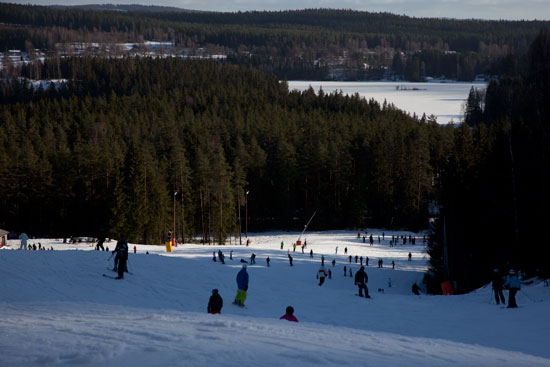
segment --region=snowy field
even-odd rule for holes
[[[411,114],[415,113],[419,118],[426,112],[426,116],[435,115],[439,124],[445,124],[452,121],[457,123],[463,120],[464,115],[463,106],[467,99],[472,86],[480,90],[485,90],[488,85],[484,82],[474,82],[470,83],[454,82],[445,83],[437,82],[418,83],[408,82],[348,82],[320,81],[288,81],[289,90],[306,90],[311,86],[317,93],[321,87],[326,94],[341,90],[344,95],[352,95],[356,93],[368,100],[373,99],[382,104],[385,100],[389,103],[393,103],[398,108]]]
[[[297,233],[250,234],[251,246],[223,246],[181,245],[168,255],[163,247],[137,245],[135,255],[130,244],[129,273],[123,281],[106,278],[102,274],[113,275],[111,253],[94,250],[89,243],[69,245],[57,240],[33,239],[28,242],[53,247],[56,251],[12,251],[19,247],[19,241],[11,241],[0,252],[0,366],[12,367],[23,366],[312,366],[550,366],[550,351],[548,340],[550,333],[550,288],[538,282],[523,287],[518,294],[519,309],[505,309],[494,304],[489,286],[467,295],[453,296],[414,296],[410,285],[420,282],[428,264],[423,241],[390,248],[388,237],[410,233],[385,231],[385,238],[379,245],[377,237],[382,231],[373,229],[375,243],[372,247],[357,239],[357,232],[347,231],[308,233],[306,253],[290,250],[295,266],[289,267],[287,249],[299,237]],[[347,246],[348,254],[371,258],[368,268],[370,299],[356,297],[357,289],[349,277],[344,277],[343,266],[351,266],[344,250]],[[256,264],[248,267],[250,278],[246,309],[231,304],[236,292],[236,275],[241,267],[240,258],[249,259],[252,252],[257,255]],[[218,288],[224,302],[221,316],[206,314],[206,308],[212,288]],[[322,253],[333,273],[321,288],[317,285],[316,274]],[[292,305],[300,322],[294,323],[279,319],[288,305]],[[224,251],[226,264],[212,261],[212,251]],[[377,259],[384,259],[384,268],[377,268]],[[360,266],[353,261],[351,267],[354,274]],[[116,245],[113,241],[105,244],[112,250]],[[271,258],[271,267],[266,267],[266,256]],[[309,249],[314,250],[314,258],[309,257]],[[411,251],[413,261],[406,259]],[[233,249],[233,261],[228,259]],[[281,240],[286,248],[280,250]]]

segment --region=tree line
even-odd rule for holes
[[[230,61],[242,65],[251,65],[264,71],[274,73],[281,79],[302,78],[331,79],[331,68],[343,69],[342,79],[374,79],[389,75],[410,80],[421,80],[425,77],[444,77],[462,80],[473,80],[476,74],[501,74],[507,65],[501,60],[511,56],[516,57],[525,53],[536,34],[549,23],[542,21],[491,21],[414,18],[384,13],[374,13],[345,10],[313,9],[296,11],[220,13],[215,12],[135,11],[122,12],[34,6],[28,5],[0,4],[0,50],[35,48],[59,53],[63,44],[74,42],[141,42],[145,40],[173,41],[180,51],[202,49],[229,54]]]
[[[485,94],[472,89],[465,110],[465,123],[456,129],[453,152],[442,171],[440,203],[442,207],[440,218],[435,224],[430,244],[432,271],[430,284],[433,292],[437,291],[442,280],[453,280],[460,291],[466,291],[487,284],[494,268],[521,270],[529,277],[537,275],[544,277],[550,277],[550,268],[547,261],[550,251],[546,243],[544,230],[548,217],[550,177],[550,123],[550,94],[547,87],[550,80],[550,31],[544,30],[538,35],[519,69],[525,71],[505,76],[490,83]]]
[[[204,241],[224,242],[239,232],[239,214],[242,232],[246,220],[249,230],[299,229],[313,212],[318,211],[312,229],[321,229],[379,225],[421,228],[425,223],[427,203],[434,199],[433,174],[435,157],[430,144],[453,132],[453,127],[439,127],[434,120],[413,118],[391,106],[335,93],[289,91],[287,85],[271,75],[232,65],[174,59],[128,59],[74,58],[61,60],[59,69],[71,82],[44,90],[32,88],[20,80],[1,83],[0,158],[0,200],[3,207],[0,226],[37,235],[64,236],[77,233],[96,234],[104,230],[113,235],[123,230],[131,241],[160,243],[176,218],[177,237],[200,235]],[[248,219],[243,217],[246,204]]]

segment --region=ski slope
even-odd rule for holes
[[[379,244],[376,237],[383,231],[368,229],[375,235],[374,247],[357,239],[357,232],[346,231],[306,233],[307,247],[303,255],[300,248],[293,252],[294,266],[289,266],[287,252],[299,233],[276,233],[250,234],[251,246],[180,245],[169,255],[163,247],[138,245],[136,254],[130,244],[129,273],[124,280],[108,279],[101,274],[113,275],[109,252],[95,251],[90,243],[64,244],[60,240],[32,239],[28,243],[39,243],[55,251],[16,251],[20,241],[11,241],[0,252],[0,366],[335,366],[550,366],[550,351],[548,347],[550,287],[537,282],[523,288],[517,298],[520,309],[507,309],[494,305],[489,286],[461,296],[414,296],[410,289],[414,282],[420,283],[428,264],[423,241],[389,248],[390,235],[410,233],[385,231],[385,239]],[[352,278],[344,277],[343,266],[350,267],[344,247],[351,254],[370,258],[368,268],[370,300],[358,297]],[[236,275],[241,267],[240,258],[249,260],[253,251],[256,255],[256,264],[247,266],[250,280],[245,309],[231,304],[236,292]],[[221,316],[206,314],[206,308],[212,288],[218,288],[224,302]],[[325,257],[325,266],[333,271],[332,278],[319,288],[316,275],[322,253]],[[288,305],[293,305],[299,324],[279,319]],[[212,261],[212,251],[224,251],[227,264]],[[377,267],[378,258],[385,260],[383,269]],[[353,261],[351,267],[354,274],[360,266]],[[271,257],[271,267],[266,267],[266,256]],[[105,244],[112,250],[116,246],[113,241]],[[391,260],[396,262],[396,270],[391,269]],[[309,249],[314,250],[314,258],[309,257]],[[281,240],[286,246],[280,251]],[[233,249],[233,261],[228,259]],[[411,251],[412,261],[406,259]]]

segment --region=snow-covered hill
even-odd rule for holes
[[[19,247],[18,241],[10,241],[0,254],[0,366],[331,366],[335,365],[392,366],[550,366],[550,352],[548,348],[550,288],[539,282],[523,288],[518,295],[519,309],[505,309],[495,305],[489,287],[461,296],[414,296],[410,285],[420,282],[428,264],[423,241],[389,248],[391,234],[410,234],[386,231],[384,240],[378,243],[379,230],[368,230],[374,234],[375,243],[372,247],[357,239],[357,232],[334,232],[308,233],[305,254],[298,248],[293,252],[294,266],[289,266],[287,249],[299,236],[295,233],[250,234],[251,246],[223,246],[181,245],[168,255],[163,247],[136,245],[137,253],[129,256],[130,274],[123,280],[112,280],[101,275],[111,273],[110,252],[94,251],[90,244],[64,244],[57,240],[31,240],[55,251],[9,251]],[[367,270],[371,299],[356,297],[357,290],[349,276],[344,277],[343,266],[349,267],[349,254],[371,258]],[[253,251],[257,256],[255,265],[249,265],[250,284],[245,309],[231,305],[236,292],[235,276],[241,267],[240,258],[249,259]],[[213,287],[218,289],[225,302],[221,315],[206,314],[206,306]],[[316,275],[322,253],[333,277],[319,288]],[[287,305],[293,305],[299,324],[279,320]],[[224,251],[227,264],[212,261],[212,251]],[[377,259],[384,259],[384,268],[377,268]],[[354,259],[351,266],[354,274],[359,268]],[[271,258],[271,267],[266,267],[266,256]],[[106,244],[113,250],[115,241]],[[315,257],[308,256],[311,248]],[[412,261],[406,259],[411,251]],[[286,248],[280,250],[282,240]],[[233,249],[233,260],[228,259]]]

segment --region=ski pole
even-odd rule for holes
[[[534,299],[525,292],[524,291],[520,289],[520,292],[527,297],[530,301],[536,303],[534,302],[538,302],[538,301]]]
[[[110,261],[114,254],[113,252],[110,257],[109,257],[107,261]]]

